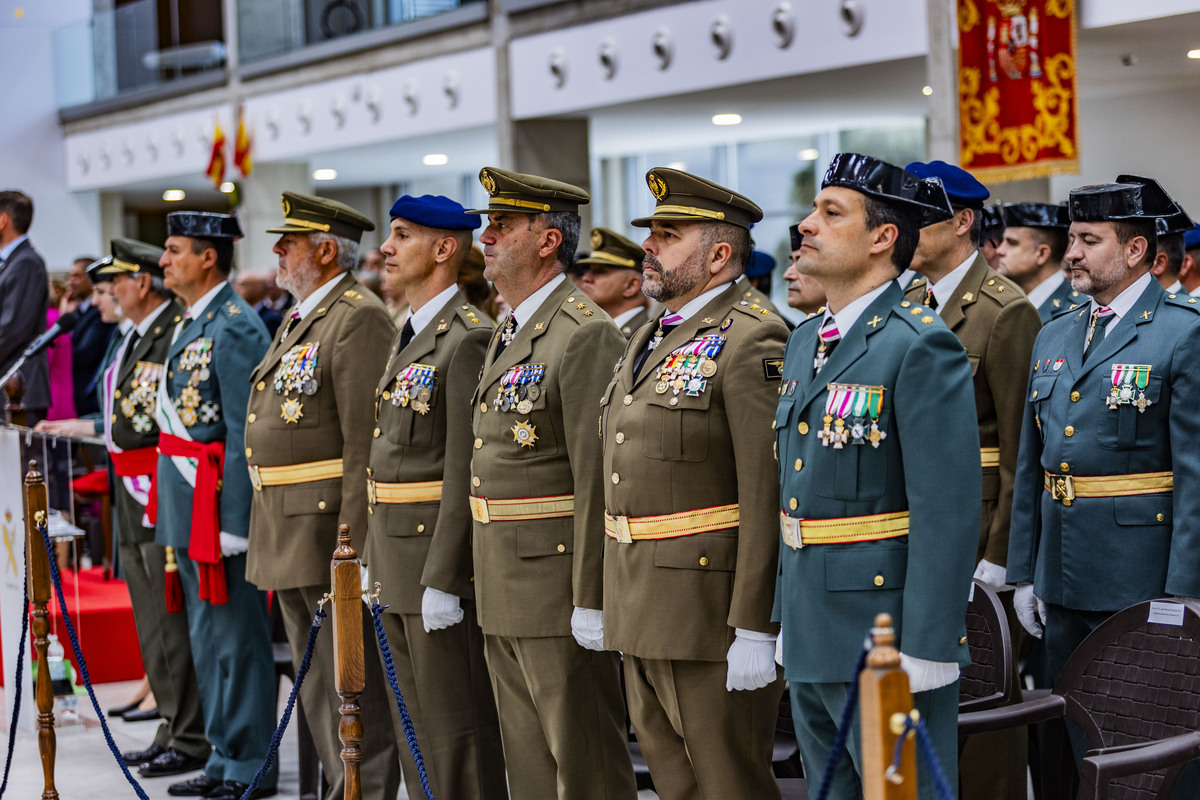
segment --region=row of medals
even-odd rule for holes
[[[718,369],[715,359],[727,338],[719,335],[706,335],[675,349],[659,367],[655,374],[655,393],[664,394],[671,390],[675,396],[685,389],[688,396],[698,396],[707,389],[707,380],[716,375]]]
[[[148,433],[153,427],[152,421],[157,405],[157,386],[163,370],[162,365],[148,362],[138,362],[131,383],[130,392],[121,399],[120,405],[123,415],[132,421],[132,428],[139,433]],[[138,411],[140,406],[142,411]]]
[[[385,399],[389,399],[393,406],[407,407],[411,404],[413,410],[422,415],[427,414],[431,409],[432,390],[435,384],[437,370],[434,366],[412,363],[396,377],[394,387]]]
[[[540,397],[541,390],[538,384],[545,374],[546,364],[525,364],[510,369],[501,379],[493,405],[495,409],[506,412],[512,410],[522,414],[529,414],[533,407],[533,403]]]
[[[209,367],[212,361],[212,350],[213,340],[209,338],[202,338],[189,343],[181,354],[178,367],[181,372],[191,371],[187,384],[182,390],[176,404],[178,408],[180,419],[186,427],[193,427],[200,419],[203,410],[203,421],[208,422],[214,421],[219,410],[218,403],[205,403],[201,410],[202,400],[198,387],[199,383],[208,380],[211,376]]]
[[[312,342],[294,346],[282,357],[273,379],[273,387],[276,394],[303,394],[309,396],[314,395],[318,388],[316,373],[319,342]],[[298,396],[284,399],[281,405],[281,417],[285,423],[298,424],[303,414],[302,402]]]
[[[1115,410],[1120,405],[1135,405],[1141,414],[1152,402],[1145,395],[1144,390],[1147,386],[1152,365],[1112,364],[1112,388],[1106,397],[1105,402],[1109,408]],[[1138,394],[1135,401],[1133,393],[1136,384]]]

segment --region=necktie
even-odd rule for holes
[[[936,296],[931,287],[927,287],[925,302],[925,304],[933,310],[937,310],[938,304]]]
[[[498,359],[508,345],[513,341],[516,331],[516,323],[515,316],[510,312],[504,324],[500,329],[499,340],[496,351],[496,359]]]
[[[406,320],[401,332],[400,349],[402,351],[408,346],[415,334],[415,330],[412,324],[411,317]]]
[[[836,325],[836,321],[831,315],[823,323],[819,332],[820,341],[817,348],[817,352],[813,363],[815,374],[819,373],[831,355],[840,340],[841,335]]]
[[[661,318],[654,334],[643,349],[639,352],[635,359],[633,375],[636,381],[643,366],[649,355],[674,328],[683,321],[682,315],[670,314]]]
[[[138,330],[135,327],[131,332],[125,349],[120,367],[122,372],[132,359],[132,355],[140,338]]]
[[[1093,313],[1083,356],[1083,363],[1086,363],[1092,353],[1104,339],[1107,327],[1115,318],[1115,312],[1110,308],[1097,308]]]

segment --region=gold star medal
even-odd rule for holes
[[[197,423],[198,417],[195,407],[184,406],[180,411],[180,419],[186,427],[192,427]]]
[[[299,420],[303,416],[302,405],[298,397],[296,398],[289,398],[285,399],[281,406],[281,418],[287,423],[293,423],[298,424]]]
[[[514,441],[518,443],[521,447],[533,447],[538,437],[537,437],[534,426],[527,421],[523,422],[519,421],[513,425],[511,429],[514,436]]]
[[[184,407],[193,409],[199,406],[201,399],[199,391],[194,387],[189,385],[182,390],[180,396],[180,402]]]
[[[131,418],[134,416],[137,407],[134,398],[130,396],[122,397],[120,404],[122,412],[126,418]]]

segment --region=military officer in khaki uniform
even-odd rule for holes
[[[992,270],[980,251],[981,211],[990,192],[969,173],[942,161],[910,163],[905,169],[918,177],[940,179],[955,213],[951,219],[923,227],[912,265],[924,278],[906,293],[907,299],[932,307],[962,343],[971,363],[981,451],[983,501],[975,577],[998,593],[1014,630],[1018,627],[1012,604],[1012,589],[1005,580],[1014,477],[1024,405],[1024,384],[1021,378],[1042,322],[1037,310],[1015,284]],[[971,737],[962,750],[962,795],[969,800],[982,797],[1024,799],[1026,795],[1027,744],[1024,728]]]
[[[254,490],[246,577],[263,589],[274,590],[297,669],[301,661],[317,603],[330,589],[330,563],[340,522],[348,524],[355,549],[362,554],[366,535],[366,468],[374,424],[374,389],[384,367],[395,328],[382,303],[351,276],[362,232],[374,229],[374,223],[348,206],[332,200],[283,192],[284,224],[267,232],[281,234],[273,250],[279,257],[278,283],[298,298],[253,375],[246,425],[246,455]],[[364,797],[394,797],[399,787],[400,769],[387,708],[395,701],[388,694],[369,618],[365,620],[366,688],[360,700],[366,736],[361,771]],[[338,697],[331,689],[334,683],[333,639],[320,636],[300,695],[330,789],[329,800],[343,795],[344,771],[340,756]]]
[[[561,274],[576,250],[580,224],[577,208],[590,199],[584,190],[558,181],[487,167],[479,177],[489,195],[488,226],[480,237],[485,257],[485,273],[513,309],[491,340],[473,405],[474,453],[471,464],[471,501],[477,608],[500,719],[510,790],[514,798],[634,798],[635,789],[620,688],[618,654],[603,650],[602,557],[604,542],[602,463],[597,437],[599,402],[625,341],[609,317]]]
[[[779,798],[771,764],[776,715],[784,684],[774,658],[778,625],[771,620],[778,555],[778,499],[771,431],[787,329],[780,318],[765,308],[753,309],[736,282],[750,248],[749,225],[763,218],[761,210],[747,198],[697,177],[668,168],[654,168],[646,178],[658,202],[654,215],[632,222],[651,230],[644,244],[645,292],[665,306],[664,317],[634,335],[602,400],[601,434],[603,438],[606,512],[605,578],[606,646],[624,653],[625,684],[632,721],[660,798]]]
[[[594,228],[591,233],[592,254],[576,261],[576,266],[586,268],[580,283],[580,289],[609,315],[627,339],[650,319],[650,301],[642,292],[641,264],[643,252],[640,246],[607,228]]]
[[[445,197],[405,195],[391,207],[390,237],[381,246],[390,280],[405,293],[413,311],[394,338],[388,364],[376,388],[375,409],[380,436],[372,439],[367,477],[367,557],[371,582],[381,583],[381,602],[389,607],[382,619],[394,658],[397,676],[416,730],[434,797],[507,799],[499,725],[475,610],[469,496],[472,441],[469,404],[494,326],[484,313],[468,303],[455,283],[481,218],[465,214],[461,205]],[[423,797],[415,764],[406,746],[399,749],[409,798]],[[398,711],[392,716],[398,742],[404,735]]]

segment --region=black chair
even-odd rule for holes
[[[960,735],[995,730],[1064,718],[1078,726],[1089,748],[1082,762],[1079,800],[1143,800],[1169,798],[1187,762],[1200,757],[1200,605],[1170,599],[1158,601],[1167,612],[1183,613],[1178,625],[1149,621],[1152,602],[1139,603],[1113,615],[1086,639],[1069,659],[1050,695],[1012,705],[962,714],[959,723]]]
[[[960,678],[959,713],[984,710],[1010,704],[1018,696],[1014,679],[1014,655],[1011,634],[1004,610],[995,592],[985,584],[974,580],[972,594],[968,604],[966,621],[967,641],[972,663],[961,670]]]
[[[329,791],[301,701],[296,699],[294,722],[297,738],[300,800],[319,800]],[[287,677],[294,685],[295,671],[292,660],[290,646],[287,640],[278,603],[271,602],[269,614],[276,681],[276,698],[281,697],[282,678]]]

